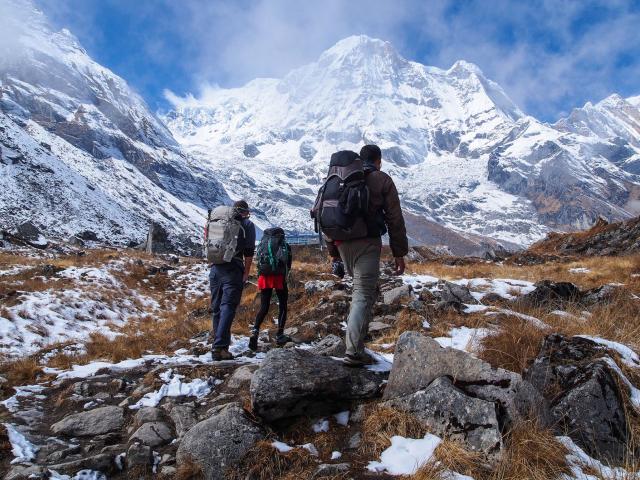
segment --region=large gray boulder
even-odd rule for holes
[[[559,433],[569,436],[591,456],[607,462],[623,462],[630,439],[630,430],[626,420],[623,396],[618,385],[617,373],[612,371],[613,360],[607,357],[608,353],[606,348],[588,339],[576,337],[569,338],[556,334],[546,336],[539,354],[525,374],[526,378],[542,393],[547,396],[550,404],[550,412]]]
[[[342,410],[353,400],[370,398],[379,394],[385,375],[364,369],[357,369],[346,367],[341,362],[328,357],[297,349],[281,349],[269,351],[261,366],[253,376],[250,388],[253,412],[270,422],[289,417],[304,415],[316,416]]]
[[[519,374],[502,369],[496,368],[464,351],[440,346],[435,340],[416,332],[405,332],[400,337],[396,345],[393,365],[383,399],[387,400],[411,394],[428,387],[436,378],[447,376],[453,380],[453,384],[468,395],[495,403],[504,417],[499,420],[509,423],[533,413],[539,416],[546,423],[545,404],[544,400],[537,390]]]
[[[472,449],[494,457],[502,448],[502,437],[495,403],[470,396],[454,386],[448,377],[440,377],[435,380],[426,388],[411,394],[395,398],[382,404],[411,414],[430,431],[436,434],[466,443]]]
[[[383,301],[385,305],[391,305],[399,303],[404,300],[407,300],[411,298],[412,286],[405,284],[384,292],[383,293]]]
[[[124,412],[122,408],[117,406],[105,406],[88,411],[69,415],[51,426],[53,433],[79,437],[100,435],[121,430],[124,424]]]
[[[201,468],[204,474],[205,480],[222,480],[226,478],[226,470],[237,463],[254,444],[264,438],[264,433],[260,426],[249,419],[242,408],[235,404],[229,404],[217,414],[197,424],[186,433],[181,442],[177,452],[176,460],[178,466],[185,463],[192,463]]]

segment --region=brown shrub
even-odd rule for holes
[[[42,368],[38,363],[36,359],[32,357],[26,357],[21,359],[7,360],[0,363],[0,374],[7,379],[8,382],[0,383],[0,396],[3,398],[13,395],[13,387],[19,385],[34,384],[43,373]]]

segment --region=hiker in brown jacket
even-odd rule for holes
[[[381,149],[375,145],[365,145],[359,153],[364,164],[366,183],[369,190],[369,212],[367,216],[367,237],[353,240],[328,242],[328,250],[333,259],[333,273],[344,275],[344,266],[353,279],[353,289],[352,300],[347,324],[345,365],[360,366],[371,363],[372,359],[364,351],[364,340],[367,334],[371,311],[377,295],[377,283],[379,278],[382,237],[385,233],[389,234],[390,247],[395,261],[395,274],[402,275],[405,269],[404,257],[408,252],[408,241],[398,193],[394,183],[390,176],[380,170],[382,161]]]

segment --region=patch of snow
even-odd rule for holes
[[[386,372],[391,371],[392,366],[393,362],[394,354],[388,353],[383,353],[375,352],[369,349],[364,349],[373,359],[375,363],[371,365],[367,365],[365,368],[368,370],[376,372]]]
[[[449,347],[469,352],[475,349],[481,339],[491,334],[491,330],[483,328],[471,328],[463,326],[451,329],[449,333],[450,337],[441,337],[433,338],[443,347]]]
[[[194,379],[189,382],[183,382],[184,375],[175,374],[171,375],[173,371],[169,370],[160,375],[161,379],[166,382],[159,390],[145,394],[138,402],[128,407],[131,409],[138,409],[144,407],[155,407],[166,397],[192,396],[198,398],[202,398],[208,395],[212,389],[208,381],[201,379]],[[222,380],[217,380],[216,384],[222,383]]]
[[[583,267],[579,267],[575,268],[571,268],[569,269],[569,273],[576,274],[586,274],[591,272],[591,270],[587,268]]]
[[[318,421],[312,425],[312,430],[316,433],[324,432],[328,432],[329,430],[329,421],[325,418],[323,418]]]
[[[613,468],[605,465],[599,461],[591,457],[568,436],[557,436],[556,439],[568,449],[569,453],[566,457],[572,472],[571,475],[562,474],[560,480],[597,480],[601,479],[610,480],[626,480],[631,478],[635,478],[635,474],[632,474],[624,469],[619,467]],[[592,475],[584,472],[584,470],[598,472],[597,476]]]
[[[5,400],[0,402],[9,412],[14,413],[18,411],[19,404],[20,402],[19,398],[26,398],[31,397],[43,391],[46,387],[39,385],[28,385],[24,386],[17,386],[13,388],[17,392],[12,396]]]
[[[338,424],[342,426],[347,426],[349,421],[350,415],[350,411],[346,410],[333,415],[333,416]]]
[[[423,328],[426,329],[430,329],[431,327],[430,323],[426,320],[423,320],[422,325]]]
[[[441,442],[441,438],[431,434],[427,434],[423,439],[413,439],[400,436],[393,436],[391,439],[391,446],[382,452],[380,457],[380,461],[370,461],[367,468],[370,471],[379,473],[386,472],[392,475],[413,475],[427,462],[431,459],[436,449]]]
[[[12,453],[15,458],[11,461],[11,464],[30,462],[34,459],[39,448],[32,443],[20,432],[11,424],[7,423],[3,423],[4,426],[7,432],[10,444],[12,449]]]
[[[491,307],[489,307],[485,305],[475,305],[465,304],[465,309],[462,311],[465,313],[469,313],[467,314],[481,312],[488,310]]]
[[[621,343],[589,335],[576,335],[576,337],[587,339],[592,341],[616,352],[620,355],[622,361],[628,366],[637,368],[640,367],[640,357],[629,347]]]
[[[330,458],[332,460],[336,460],[340,458],[341,458],[342,454],[341,452],[337,451],[333,451]]]
[[[307,443],[305,444],[299,446],[299,447],[306,450],[312,455],[318,457],[319,453],[317,449],[313,443]]]
[[[500,308],[495,311],[486,312],[485,315],[496,315],[500,313],[507,315],[514,316],[522,319],[530,323],[536,327],[545,330],[551,328],[546,323],[539,319],[535,317],[517,312],[507,309]]]
[[[441,280],[435,277],[428,275],[403,275],[400,277],[404,284],[410,285],[413,289],[417,290],[421,290],[425,286],[432,286]]]
[[[283,442],[279,441],[273,441],[271,445],[275,448],[280,452],[282,453],[286,453],[294,449],[294,447],[290,446],[287,444]]]

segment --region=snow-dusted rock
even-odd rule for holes
[[[629,427],[626,420],[623,396],[618,385],[617,372],[612,371],[610,364],[602,358],[607,356],[607,350],[605,346],[586,338],[577,337],[567,338],[557,334],[546,336],[540,353],[524,376],[542,393],[548,395],[550,403],[550,412],[561,433],[569,436],[593,457],[606,461],[623,462],[630,435]],[[553,386],[553,395],[549,390]]]
[[[333,357],[344,357],[346,350],[346,346],[344,340],[336,335],[332,334],[329,334],[316,343],[311,350],[314,353],[318,355]]]

